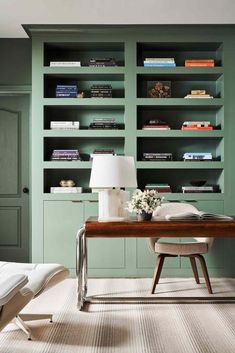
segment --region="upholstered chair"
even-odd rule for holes
[[[12,320],[27,334],[29,340],[31,340],[31,331],[25,321],[48,319],[52,322],[52,314],[22,314],[21,311],[28,303],[31,299],[38,297],[41,293],[68,277],[69,270],[60,264],[38,264],[24,263],[4,262],[0,261],[0,330]]]
[[[158,284],[160,277],[164,261],[166,257],[175,257],[179,256],[184,257],[189,257],[195,279],[197,284],[201,283],[200,282],[196,263],[196,259],[198,259],[201,265],[207,288],[209,293],[212,294],[212,289],[206,264],[203,254],[206,254],[210,249],[213,243],[214,238],[200,238],[194,237],[191,242],[185,241],[182,237],[182,241],[177,243],[169,242],[163,239],[157,238],[148,238],[149,247],[157,256],[157,260],[152,285],[151,294],[154,294],[157,283]],[[189,212],[194,213],[198,211],[193,205],[186,203],[169,202],[171,203],[163,203],[162,206],[157,208],[153,215],[155,217],[163,217],[167,215],[172,215],[180,213]],[[189,231],[189,238],[190,236],[190,229]]]

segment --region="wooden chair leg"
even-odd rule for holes
[[[154,272],[153,282],[152,285],[151,294],[154,294],[157,283],[158,284],[162,269],[165,257],[165,255],[163,254],[159,254],[157,258],[156,266]]]
[[[196,263],[195,257],[193,256],[189,256],[191,264],[191,265],[195,279],[196,283],[199,284],[200,284],[200,282],[197,268]]]
[[[202,269],[203,273],[206,283],[207,288],[209,293],[212,294],[213,294],[211,285],[208,272],[205,260],[203,256],[199,254],[196,254],[198,255],[194,255],[199,259]]]

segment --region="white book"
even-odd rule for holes
[[[145,57],[144,61],[149,62],[171,62],[169,63],[175,62],[175,59],[173,58],[156,58],[158,57],[154,58],[148,58],[150,57],[146,58]]]
[[[190,212],[176,213],[178,214],[170,215],[170,214],[165,216],[166,220],[203,220],[216,219],[229,220],[233,220],[233,218],[229,216],[225,215],[217,214],[210,213],[202,211],[197,211],[199,212],[193,212],[195,213]]]
[[[81,66],[81,62],[79,61],[52,61],[50,63],[50,67],[79,67]]]
[[[200,98],[204,99],[208,99],[213,98],[215,97],[208,95],[195,95],[197,94],[193,95],[189,94],[187,95],[183,98],[191,99],[195,99],[193,98],[198,99],[202,99]]]
[[[50,190],[51,193],[81,193],[82,191],[82,187],[51,187]]]
[[[50,124],[50,128],[53,129],[57,129],[55,128],[60,129],[58,128],[64,129],[62,128],[67,129],[79,129],[80,127],[80,122],[78,121],[51,121]]]

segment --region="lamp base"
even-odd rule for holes
[[[118,189],[111,189],[107,190],[99,191],[99,215],[98,220],[101,221],[111,221],[109,222],[116,221],[121,221],[128,218],[128,211],[125,209],[127,205],[126,204],[129,198],[129,192]]]

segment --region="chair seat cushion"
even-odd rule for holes
[[[14,274],[25,274],[28,278],[28,282],[21,291],[27,292],[29,290],[33,292],[35,296],[47,286],[48,282],[52,280],[55,276],[61,273],[67,275],[68,271],[64,266],[57,264],[35,264],[25,263],[3,262],[0,261],[0,274],[5,276],[9,275],[10,276]]]
[[[159,241],[155,243],[155,251],[156,253],[160,253],[174,255],[180,256],[181,255],[202,254],[207,253],[208,251],[208,247],[207,243],[201,242],[185,242],[179,243],[161,242]]]

